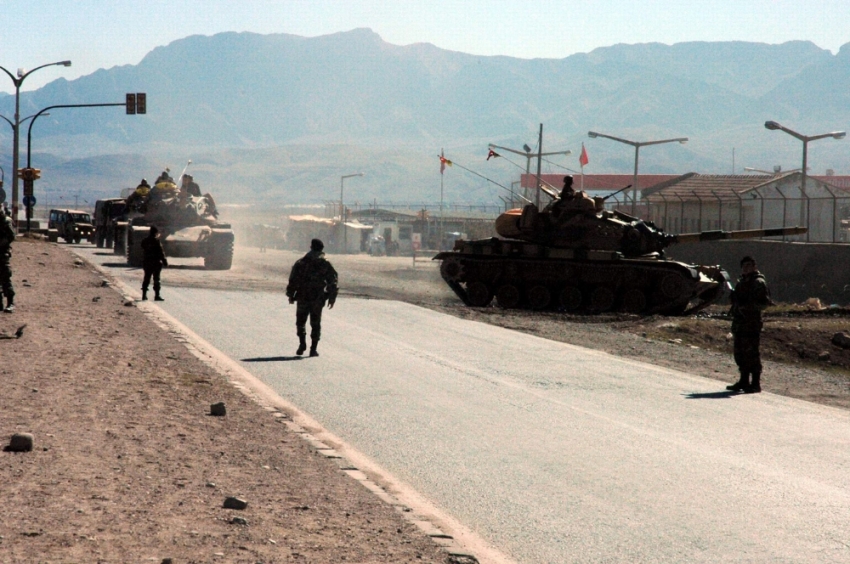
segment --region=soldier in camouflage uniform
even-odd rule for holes
[[[14,300],[15,294],[12,283],[12,273],[10,265],[11,251],[11,245],[16,237],[11,218],[9,218],[3,208],[4,207],[0,207],[0,290],[2,290],[2,294],[6,299],[6,305],[4,310],[2,298],[0,301],[0,310],[10,313],[15,311]]]
[[[337,295],[338,276],[330,262],[326,260],[323,252],[324,244],[320,239],[312,239],[311,250],[293,265],[286,291],[290,304],[297,302],[296,327],[299,343],[296,355],[302,355],[306,349],[306,323],[309,316],[311,328],[311,340],[310,357],[318,356],[317,347],[321,332],[321,315],[326,299],[329,310],[333,308]]]
[[[748,393],[761,393],[760,378],[762,370],[759,347],[761,330],[763,325],[761,312],[772,303],[765,277],[757,270],[755,260],[748,255],[741,260],[742,274],[736,285],[731,299],[732,331],[734,338],[734,357],[740,373],[740,380],[726,388],[731,391],[742,391]]]

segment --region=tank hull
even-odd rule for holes
[[[454,250],[436,255],[434,260],[441,260],[441,276],[467,306],[484,307],[495,301],[500,307],[542,310],[554,310],[593,314],[608,311],[623,311],[638,314],[686,315],[698,311],[723,297],[729,285],[729,275],[719,266],[691,265],[661,258],[657,255],[626,258],[619,252],[556,248],[525,241],[493,238],[475,241],[459,241]]]

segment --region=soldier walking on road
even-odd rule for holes
[[[156,226],[152,226],[147,237],[142,240],[141,245],[143,253],[143,262],[144,276],[142,286],[142,300],[147,300],[147,291],[152,277],[153,279],[153,287],[155,294],[155,301],[164,301],[160,294],[161,285],[160,278],[162,268],[168,266],[162,245],[159,239],[159,232]]]
[[[0,289],[6,300],[6,305],[4,310],[2,298],[0,301],[0,310],[10,314],[15,311],[14,300],[15,294],[12,283],[12,273],[10,264],[11,252],[11,245],[16,237],[11,218],[8,216],[3,207],[0,207]]]
[[[740,380],[726,388],[731,391],[742,391],[746,393],[761,393],[760,378],[762,367],[760,356],[760,334],[763,326],[762,311],[772,303],[766,279],[757,269],[755,259],[746,255],[741,261],[742,274],[736,285],[731,298],[732,331],[734,338],[734,357],[740,373]]]
[[[306,323],[309,316],[311,328],[311,340],[310,357],[318,356],[317,347],[321,332],[321,315],[326,299],[330,310],[334,306],[338,291],[338,276],[330,262],[326,260],[323,252],[324,244],[320,239],[312,239],[311,250],[293,265],[286,291],[290,304],[297,302],[296,329],[299,340],[299,345],[296,354],[300,356],[306,351]]]

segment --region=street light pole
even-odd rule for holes
[[[341,176],[340,199],[340,221],[343,232],[343,253],[347,253],[347,229],[345,224],[344,191],[344,182],[345,178],[360,177],[364,176],[364,173],[356,173],[352,174]]]
[[[27,72],[22,69],[18,69],[17,76],[14,75],[4,67],[0,66],[0,70],[6,73],[12,80],[15,86],[15,109],[13,129],[13,177],[12,200],[12,216],[14,228],[17,232],[18,195],[19,196],[18,185],[19,152],[20,106],[20,89],[22,84],[27,77],[39,69],[51,66],[60,66],[71,67],[71,60],[65,60],[46,64],[36,67]]]
[[[846,132],[842,131],[838,131],[810,136],[803,135],[782,125],[775,121],[767,121],[764,125],[767,130],[781,130],[802,141],[803,145],[801,188],[801,196],[806,201],[805,208],[808,211],[809,204],[806,190],[807,176],[807,142],[829,137],[840,140],[846,136]],[[806,221],[806,215],[803,204],[801,199],[800,223],[808,227],[808,221]],[[810,229],[807,233],[807,242],[809,239]]]
[[[632,215],[636,215],[636,205],[638,190],[638,181],[639,151],[640,147],[645,146],[676,142],[684,144],[688,141],[688,137],[640,142],[633,141],[593,131],[589,131],[587,135],[591,138],[603,137],[609,139],[635,147],[635,159],[632,196]]]

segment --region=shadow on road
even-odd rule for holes
[[[686,395],[686,399],[723,399],[730,398],[735,396],[742,395],[738,392],[730,391],[723,391],[704,393],[690,393]]]
[[[303,360],[305,357],[297,356],[278,356],[274,357],[264,357],[250,358],[242,359],[243,362],[277,362],[294,361]]]

